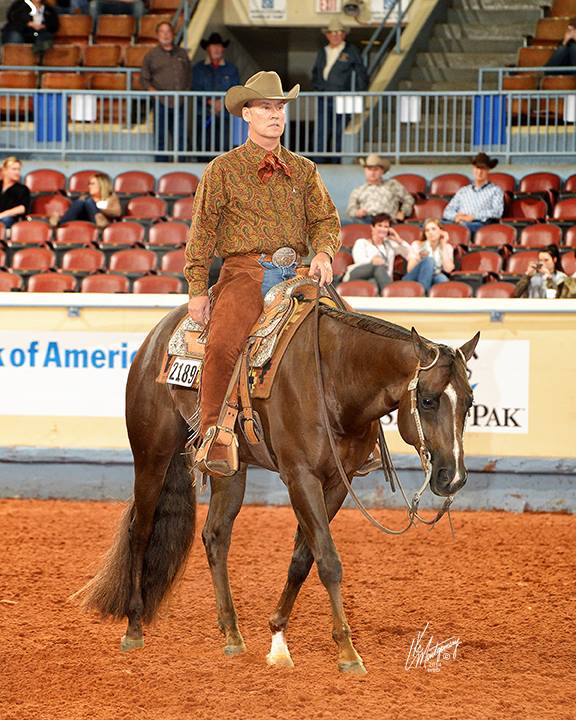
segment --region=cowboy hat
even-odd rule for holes
[[[343,32],[348,33],[350,28],[345,27],[342,22],[336,19],[332,19],[327,27],[322,28],[322,33],[335,32]]]
[[[244,85],[233,86],[227,92],[225,98],[225,105],[227,110],[233,115],[240,117],[242,116],[242,109],[246,103],[252,100],[278,100],[289,101],[293,100],[298,96],[300,88],[299,84],[295,85],[287,94],[284,94],[280,77],[275,71],[261,71],[249,78]]]
[[[369,155],[365,158],[360,158],[359,163],[364,167],[371,167],[378,166],[382,168],[386,173],[390,168],[392,163],[388,160],[374,153]]]
[[[214,32],[206,39],[202,39],[200,43],[201,47],[205,50],[209,45],[221,45],[226,48],[229,44],[230,40],[224,40],[218,32]]]
[[[480,151],[472,160],[472,165],[476,167],[488,169],[494,169],[498,164],[498,159],[494,158],[491,159],[486,153]]]

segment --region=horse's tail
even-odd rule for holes
[[[142,595],[144,606],[142,618],[147,624],[153,620],[162,602],[183,570],[194,538],[196,506],[196,495],[184,455],[179,449],[174,454],[170,463],[155,511],[153,527],[144,558],[142,581]],[[121,619],[127,616],[131,591],[131,560],[129,539],[131,522],[134,516],[135,506],[133,501],[123,515],[113,544],[105,556],[101,569],[89,582],[72,596],[87,611],[97,611],[103,618]]]

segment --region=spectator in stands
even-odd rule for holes
[[[343,280],[372,280],[376,283],[379,292],[393,280],[394,262],[397,255],[408,258],[410,253],[410,245],[399,236],[392,226],[392,220],[390,214],[382,213],[373,216],[371,220],[372,226],[371,237],[356,239],[352,251],[354,263],[348,267]]]
[[[206,52],[206,58],[194,65],[192,69],[192,90],[206,92],[225,92],[231,87],[240,84],[240,78],[237,66],[225,60],[225,50],[229,44],[229,40],[224,40],[219,33],[213,32],[208,38],[201,41],[201,46]],[[207,98],[204,102],[202,98],[197,98],[196,112],[197,122],[198,149],[209,149],[217,152],[230,149],[230,116],[225,109],[221,98]],[[223,143],[220,141],[223,132]]]
[[[4,238],[7,229],[30,213],[30,204],[31,198],[29,189],[20,182],[22,167],[21,161],[16,156],[11,156],[2,161],[0,185],[0,239]]]
[[[52,46],[54,35],[58,29],[59,23],[57,11],[50,5],[45,5],[43,0],[14,0],[7,12],[7,21],[2,31],[2,40],[3,44],[12,43],[27,43],[33,45],[35,52],[42,53]]]
[[[411,214],[414,204],[414,198],[401,183],[393,179],[383,181],[383,177],[390,167],[390,161],[375,154],[371,154],[365,159],[361,159],[360,164],[364,165],[365,183],[352,191],[348,203],[346,214],[352,220],[346,221],[342,224],[357,223],[370,223],[372,216],[385,213],[397,221],[402,221]]]
[[[139,20],[146,12],[145,4],[143,0],[90,0],[90,14],[94,20],[101,14],[130,15]]]
[[[449,234],[443,229],[439,219],[430,218],[425,221],[421,239],[412,243],[410,250],[410,256],[408,260],[408,271],[402,280],[416,281],[423,285],[424,289],[428,293],[432,285],[448,281],[450,273],[455,269],[453,248],[449,241]]]
[[[55,6],[56,12],[59,14],[82,14],[89,15],[89,0],[57,0]]]
[[[328,42],[326,46],[318,51],[312,71],[312,85],[314,90],[321,92],[332,92],[365,91],[368,87],[368,75],[359,50],[346,40],[347,30],[340,21],[332,20],[327,28],[323,30]],[[343,127],[351,116],[337,111],[333,97],[326,98],[318,98],[317,109],[317,144],[319,152],[341,152]],[[339,157],[331,157],[323,160],[336,163],[341,162]]]
[[[562,283],[566,280],[567,276],[561,269],[561,259],[559,250],[556,245],[550,245],[538,253],[538,261],[530,264],[526,274],[517,282],[514,293],[514,297],[535,298],[555,298],[560,291]]]
[[[502,189],[488,180],[489,171],[497,166],[499,160],[490,158],[487,154],[480,152],[472,159],[474,182],[458,190],[445,209],[443,219],[448,222],[453,222],[465,225],[470,229],[471,233],[475,233],[482,225],[499,221],[503,214],[504,208],[504,195]]]
[[[562,41],[546,64],[547,67],[569,67],[576,68],[576,18],[570,18],[564,37]],[[563,71],[549,72],[545,74],[561,74]]]
[[[120,217],[121,213],[121,208],[118,196],[114,193],[111,179],[106,173],[96,173],[90,177],[88,184],[88,194],[76,199],[62,216],[58,213],[53,213],[49,219],[50,226],[55,227],[59,224],[63,224],[76,220],[86,220],[94,223],[100,228],[106,227],[112,219]]]
[[[168,143],[170,137],[175,142],[174,134],[176,118],[178,119],[178,127],[177,150],[184,150],[185,108],[184,101],[179,98],[161,96],[162,91],[189,91],[191,84],[191,64],[186,51],[174,45],[174,31],[169,22],[160,22],[156,28],[158,45],[146,54],[143,61],[141,79],[141,88],[157,94],[154,105],[155,134],[157,151],[169,150]],[[155,159],[160,162],[168,159],[167,154],[158,154]]]

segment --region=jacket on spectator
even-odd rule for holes
[[[34,43],[37,31],[27,25],[32,20],[32,13],[30,5],[24,0],[15,0],[8,9],[7,14],[7,21],[2,32],[11,31],[16,31],[22,34],[23,38],[26,43]],[[52,5],[44,4],[44,23],[46,32],[53,34],[58,30],[59,24],[58,14]]]
[[[224,61],[217,67],[206,61],[200,61],[193,66],[192,73],[192,90],[197,91],[212,92],[226,92],[231,86],[240,85],[240,79],[238,70],[234,64]]]
[[[318,51],[312,71],[312,81],[313,89],[322,92],[340,91],[345,92],[352,90],[352,77],[355,72],[355,83],[354,90],[363,91],[368,88],[368,75],[359,51],[352,43],[347,43],[329,72],[327,80],[324,80],[323,71],[326,65],[326,53],[324,47]]]

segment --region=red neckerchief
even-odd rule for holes
[[[261,161],[258,167],[258,176],[263,183],[267,183],[272,176],[275,170],[281,170],[287,177],[291,177],[291,172],[287,165],[272,152],[268,152]]]

